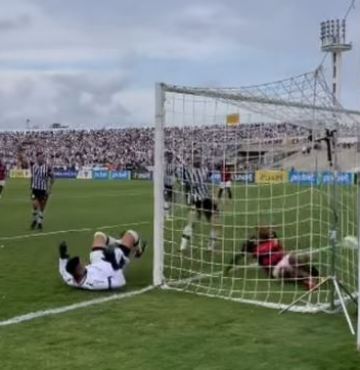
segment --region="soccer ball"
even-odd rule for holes
[[[342,244],[343,247],[351,249],[357,249],[358,247],[358,238],[355,236],[347,235],[349,236],[344,237]]]

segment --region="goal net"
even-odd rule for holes
[[[308,312],[333,309],[338,302],[332,284],[325,283],[311,290],[329,276],[336,276],[348,291],[356,296],[358,263],[357,229],[358,215],[356,178],[360,159],[356,126],[358,112],[344,110],[334,99],[326,84],[322,70],[313,72],[273,83],[243,88],[194,88],[157,84],[156,95],[155,168],[154,283],[172,289],[280,309],[287,307],[308,291],[312,291],[290,308],[295,311]],[[271,251],[261,255],[260,246],[276,241],[280,245],[277,252]],[[212,198],[210,203],[203,202],[203,198]]]

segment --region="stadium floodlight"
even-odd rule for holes
[[[334,20],[328,20],[320,23],[320,29],[321,51],[332,54],[332,90],[334,98],[335,99],[340,102],[341,100],[341,88],[342,66],[342,53],[348,51],[352,50],[352,44],[346,42],[346,19],[341,20],[338,19]]]
[[[154,256],[154,284],[166,288],[266,307],[301,312],[335,311],[342,306],[350,327],[354,330],[345,306],[357,294],[358,280],[358,247],[342,243],[345,237],[357,235],[358,209],[353,206],[358,192],[350,176],[345,180],[337,175],[360,164],[360,153],[343,158],[340,154],[334,156],[334,165],[329,166],[327,148],[314,149],[326,142],[334,140],[331,133],[337,129],[339,133],[360,122],[360,112],[346,110],[335,100],[321,69],[312,72],[273,83],[240,88],[213,88],[189,87],[161,84],[156,85]],[[273,278],[262,270],[251,255],[244,253],[241,260],[226,274],[229,262],[242,251],[241,247],[257,226],[266,225],[275,228],[281,241],[295,256],[306,256],[318,268],[324,280],[334,273],[349,294],[344,297],[332,284],[322,284],[297,301],[306,292],[300,280],[297,285]],[[218,187],[219,165],[230,162],[233,167],[233,200],[219,203],[218,228],[218,244],[213,251],[208,251],[209,225],[205,217],[195,221],[188,248],[179,252],[180,243],[189,214],[188,195],[190,190],[182,175],[184,170],[195,166],[194,152],[205,169],[210,169],[212,178],[208,185],[212,194],[216,195]],[[178,175],[178,182],[174,190],[174,199],[171,220],[165,220],[163,191],[164,181],[165,152],[172,152]],[[236,126],[227,125],[227,116],[237,113],[241,118]],[[322,25],[324,44],[331,31],[331,22],[326,22]],[[312,149],[308,157],[301,154],[304,145]],[[253,125],[244,127],[246,118],[251,114]],[[333,145],[330,152],[337,151],[338,145]],[[297,167],[297,171],[291,174],[291,167]],[[334,27],[337,33],[336,21]]]

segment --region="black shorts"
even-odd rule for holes
[[[164,193],[165,201],[172,201],[173,197],[173,186],[169,185],[165,185],[164,188]]]
[[[218,212],[218,208],[216,202],[210,198],[206,198],[202,200],[195,200],[194,203],[196,209],[200,214],[203,213],[207,220],[210,221],[212,217],[213,214]]]
[[[44,201],[47,200],[48,196],[48,194],[46,190],[34,189],[32,189],[32,200]]]

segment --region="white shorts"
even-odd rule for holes
[[[284,256],[273,269],[272,273],[273,277],[277,279],[281,277],[285,271],[292,269],[292,265],[290,263],[290,254],[288,254]]]
[[[231,188],[232,184],[232,183],[231,181],[227,181],[225,182],[221,182],[220,184],[220,188],[223,189],[227,188]]]
[[[90,257],[89,255],[90,260],[90,264],[93,264],[102,261],[104,256],[103,251],[104,250],[98,249],[95,250],[90,252]]]
[[[0,180],[0,186],[4,187],[5,185],[5,180]]]
[[[103,251],[102,249],[98,249],[94,251],[91,251],[90,254],[90,264],[96,263],[102,261],[103,261],[104,256]],[[126,257],[121,249],[117,247],[114,248],[115,252],[115,256],[117,263],[121,263],[120,262],[123,258],[125,261],[125,263],[124,268],[129,262],[129,258]]]

